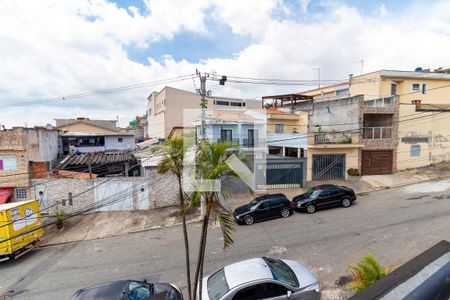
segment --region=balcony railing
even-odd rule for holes
[[[316,133],[314,136],[314,144],[351,144],[352,142],[352,137],[350,134],[329,132],[327,133]]]
[[[242,141],[241,146],[250,148],[253,147],[262,147],[266,145],[266,141],[265,139],[249,138],[251,139],[245,138]]]
[[[390,96],[392,97],[387,97],[364,101],[364,105],[367,107],[394,107],[395,99],[396,96]]]
[[[392,127],[367,127],[363,128],[363,139],[387,139],[392,138]]]
[[[238,145],[239,145],[239,138],[223,139],[219,138],[218,140],[217,138],[217,143],[232,143]]]

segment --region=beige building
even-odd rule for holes
[[[51,128],[47,129],[41,127],[29,128],[15,127],[9,130],[4,130],[0,131],[0,204],[11,201],[28,199],[30,195],[29,187],[31,178],[44,178],[48,177],[57,157],[58,151],[58,131]]]
[[[200,108],[200,104],[201,96],[191,92],[171,87],[165,87],[159,92],[152,92],[147,99],[148,131],[149,138],[159,138],[163,139],[168,137],[173,128],[177,128],[189,126],[199,117],[199,113],[192,110]],[[261,101],[257,100],[248,100],[220,97],[208,97],[207,108],[245,108],[249,109],[256,108],[261,108]]]

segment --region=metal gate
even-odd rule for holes
[[[312,156],[312,179],[315,180],[341,179],[345,179],[345,154],[322,155],[314,154]]]
[[[295,162],[282,162],[278,161],[276,162],[268,162],[266,166],[266,181],[267,187],[280,188],[303,187],[304,183],[304,170],[305,166],[303,161]]]

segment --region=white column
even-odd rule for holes
[[[285,148],[283,145],[282,150],[282,155],[284,158],[285,154]]]

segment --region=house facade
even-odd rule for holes
[[[12,129],[0,131],[0,203],[3,203],[27,199],[30,197],[29,187],[31,178],[47,178],[50,174],[51,169],[55,164],[58,153],[58,131],[52,128],[37,127],[33,128],[14,127]]]
[[[79,152],[82,153],[102,152],[119,151],[131,151],[135,149],[134,133],[127,132],[116,127],[116,120],[91,120],[88,118],[79,118],[75,119],[56,119],[56,128],[60,130],[60,149],[62,156]]]
[[[383,102],[385,106],[393,101],[399,113],[393,116],[392,136],[396,144],[393,156],[393,171],[424,166],[450,160],[450,129],[449,125],[450,109],[450,73],[432,72],[418,68],[414,71],[406,71],[384,70],[353,77],[350,84],[350,95],[363,94],[366,102],[376,106],[383,105],[380,99],[394,99]]]
[[[186,110],[191,110],[200,108],[201,96],[195,93],[170,87],[165,87],[159,92],[152,92],[147,99],[147,108],[148,134],[150,138],[157,138],[164,139],[168,137],[173,128],[177,128],[185,126],[193,122],[198,119],[198,114],[186,113]],[[261,101],[255,100],[249,100],[219,97],[208,97],[208,101],[207,105],[209,109],[218,108],[245,108],[250,109],[257,108],[261,108]]]

